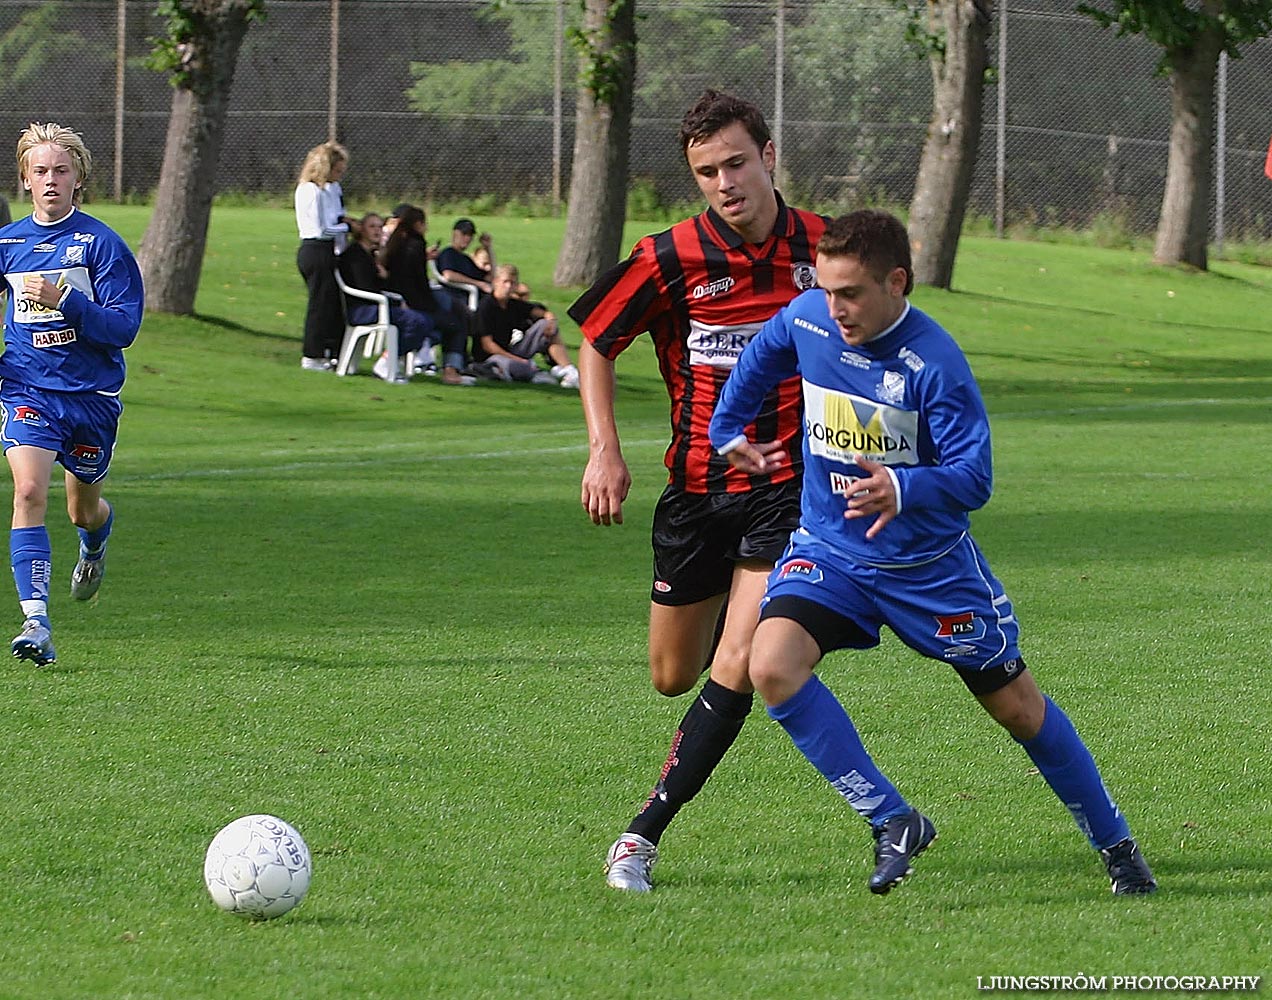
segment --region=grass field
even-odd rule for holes
[[[867,830],[758,709],[712,781],[663,839],[656,893],[637,899],[605,888],[601,857],[649,789],[686,702],[653,693],[644,662],[651,509],[660,489],[667,404],[647,342],[621,359],[619,415],[635,483],[624,527],[593,528],[577,504],[585,444],[577,395],[552,387],[385,385],[364,375],[342,379],[298,370],[302,298],[290,212],[224,207],[216,214],[196,318],[149,317],[131,358],[121,439],[107,493],[118,510],[107,581],[94,607],[64,597],[76,541],[54,497],[56,667],[4,667],[0,751],[6,806],[0,816],[0,998],[733,998],[971,997],[989,976],[1267,975],[1272,934],[1272,861],[1267,670],[1272,508],[1272,271],[1227,263],[1201,275],[1155,269],[1141,253],[971,239],[961,249],[953,294],[920,289],[913,298],[956,333],[978,374],[995,427],[996,497],[974,518],[977,536],[1017,606],[1029,665],[1086,736],[1162,883],[1152,899],[1112,898],[1101,865],[1023,755],[976,706],[950,672],[888,641],[874,654],[832,656],[822,667],[880,763],[942,832],[904,887],[881,899],[864,890],[872,852]],[[299,910],[270,924],[246,924],[213,908],[200,879],[205,844],[229,818],[264,810],[296,824],[316,857],[313,890]],[[498,249],[560,314],[576,292],[548,287],[562,223],[492,219]],[[137,245],[145,208],[96,209]]]

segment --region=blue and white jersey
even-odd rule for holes
[[[861,565],[899,567],[927,562],[949,550],[969,529],[969,511],[982,507],[992,492],[992,458],[988,418],[971,369],[954,339],[932,319],[911,305],[893,328],[861,347],[845,343],[829,313],[825,292],[818,288],[801,294],[765,324],[747,347],[725,385],[710,424],[710,442],[719,449],[743,434],[772,386],[796,373],[801,374],[804,403],[802,529]],[[899,513],[872,541],[864,536],[874,517],[845,519],[846,502],[864,471],[853,462],[857,453],[887,466],[897,486]]]
[[[0,276],[6,284],[7,297],[4,331],[5,350],[0,360],[0,379],[46,390],[118,395],[126,377],[123,349],[133,344],[141,324],[144,305],[142,279],[135,258],[123,240],[102,222],[76,209],[56,223],[44,224],[29,216],[0,229]],[[51,308],[24,298],[24,277],[38,273],[67,291],[58,307]]]

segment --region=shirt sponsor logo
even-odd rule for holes
[[[65,323],[66,319],[60,310],[26,298],[24,290],[25,280],[28,275],[36,275],[46,278],[60,288],[70,287],[79,290],[91,301],[95,301],[91,279],[87,268],[78,266],[63,269],[37,270],[26,272],[11,272],[5,276],[10,288],[14,311],[13,318],[16,323]]]
[[[792,282],[797,289],[804,291],[811,289],[816,285],[817,272],[814,265],[806,262],[792,264]]]
[[[816,563],[806,559],[795,559],[784,563],[779,571],[779,579],[795,578],[814,585],[822,582],[824,578],[823,573]]]
[[[12,420],[32,425],[38,425],[42,424],[43,420],[41,413],[28,405],[19,405],[14,408]]]
[[[40,329],[32,332],[32,344],[37,348],[46,348],[63,346],[77,340],[76,331],[72,328],[63,328],[59,329]]]
[[[924,360],[909,348],[904,347],[899,350],[898,355],[909,368],[916,373],[922,371],[925,366]]]
[[[25,244],[25,238],[8,237],[10,238],[0,238],[0,244]]]
[[[808,330],[824,338],[831,336],[829,331],[816,324],[801,317],[795,317],[793,321],[793,325],[800,328]]]
[[[706,297],[713,297],[730,292],[736,283],[734,277],[724,277],[705,284],[698,285],[693,288],[691,294],[694,299],[700,299]]]
[[[59,248],[55,244],[49,243],[38,243],[31,250],[36,253],[50,253],[55,251]]]
[[[831,492],[849,497],[857,493],[856,483],[860,481],[860,477],[835,472],[831,472],[829,477]]]
[[[696,320],[691,320],[687,343],[691,365],[707,365],[720,368],[733,368],[745,348],[761,327],[763,323],[755,323],[727,326],[709,325]]]
[[[918,415],[916,411],[907,410],[819,386],[804,379],[805,427],[808,446],[812,455],[834,462],[853,464],[857,453],[890,466],[919,464],[917,447],[918,433]]]
[[[76,232],[73,236],[74,240],[87,244],[91,244],[95,238],[95,234],[91,233],[86,233]]]

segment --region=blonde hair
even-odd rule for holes
[[[516,281],[519,277],[519,271],[516,265],[505,263],[497,266],[495,270],[495,276],[499,278],[510,278]]]
[[[40,145],[51,144],[60,147],[69,154],[81,188],[76,193],[75,201],[78,203],[83,184],[91,173],[92,157],[79,133],[55,123],[36,123],[32,122],[21,134],[17,143],[16,158],[20,177],[25,178],[31,152]]]
[[[326,184],[330,179],[332,169],[337,162],[348,162],[348,153],[344,147],[334,142],[327,142],[314,147],[307,153],[299,174],[298,183],[312,182],[321,185]]]

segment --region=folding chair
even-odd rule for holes
[[[399,370],[401,359],[398,352],[398,328],[389,321],[389,295],[350,287],[345,283],[337,268],[334,275],[342,297],[342,307],[347,318],[347,296],[374,302],[378,305],[377,323],[371,324],[351,324],[347,322],[336,371],[336,375],[343,376],[357,371],[357,349],[362,345],[365,357],[373,357],[382,351],[387,351],[391,362],[390,370],[395,372]]]

